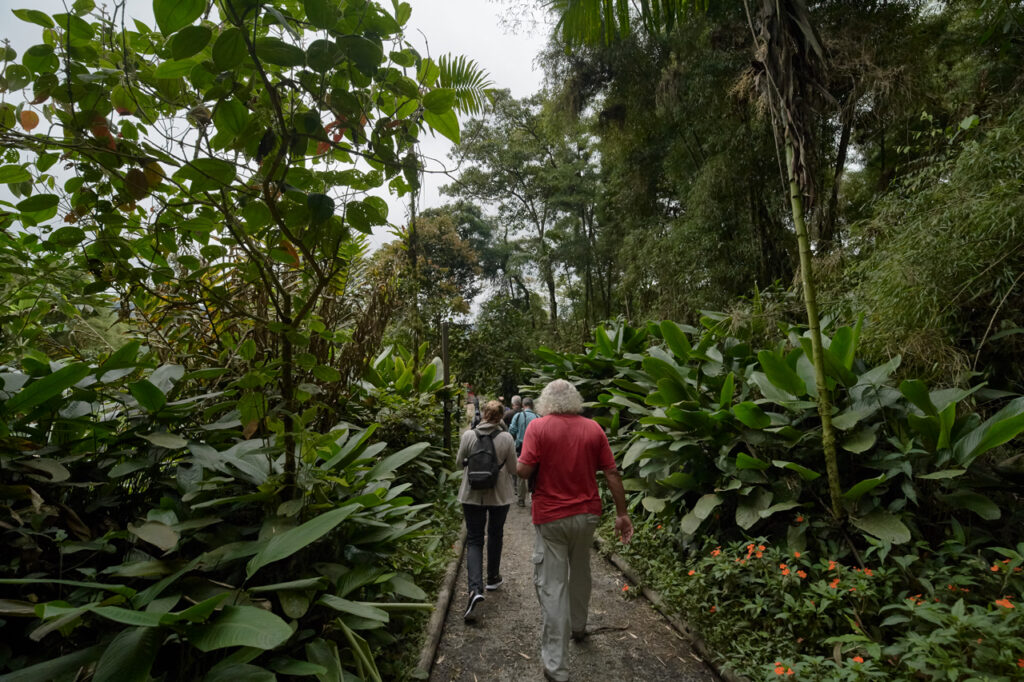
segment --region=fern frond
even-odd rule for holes
[[[453,89],[456,94],[455,109],[473,115],[483,114],[490,102],[493,85],[486,71],[481,68],[476,62],[461,55],[457,56],[447,54],[441,56],[438,61],[438,66],[440,70],[440,87]]]

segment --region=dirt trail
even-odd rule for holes
[[[464,623],[463,615],[468,597],[464,561],[461,565],[430,678],[433,682],[529,682],[544,679],[539,653],[540,639],[540,611],[533,585],[531,559],[534,535],[528,507],[521,508],[513,504],[507,518],[501,571],[505,581],[500,590],[486,593],[486,601],[477,607],[475,623]],[[688,645],[643,597],[624,599],[622,590],[625,580],[616,568],[595,552],[592,556],[593,586],[588,627],[591,636],[584,643],[570,643],[570,679],[576,682],[604,681],[687,682],[710,682],[717,679],[710,669],[696,658]]]

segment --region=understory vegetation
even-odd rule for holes
[[[840,465],[843,517],[829,514],[827,477],[821,455],[805,333],[795,327],[772,348],[757,351],[741,336],[729,335],[725,316],[708,316],[700,328],[682,328],[670,321],[641,328],[600,326],[587,354],[556,353],[543,348],[533,391],[555,378],[588,377],[580,384],[592,416],[606,428],[630,494],[632,513],[644,520],[629,546],[618,545],[606,523],[609,546],[621,554],[707,642],[724,666],[757,680],[792,671],[801,680],[1015,679],[1024,663],[1022,604],[1024,593],[1020,457],[1004,446],[1024,430],[1024,399],[984,388],[931,390],[918,379],[893,380],[900,359],[872,368],[856,357],[857,329],[835,328],[828,345],[829,383],[843,454]]]
[[[427,55],[408,39],[416,0],[152,0],[151,22],[132,15],[133,4],[75,0],[56,12],[20,7],[2,23],[12,39],[0,45],[0,544],[0,680],[376,680],[409,678],[460,519],[451,453],[467,384],[480,396],[533,395],[556,376],[574,382],[611,438],[639,533],[622,552],[731,669],[756,680],[1012,680],[1024,672],[1024,459],[1017,439],[1024,427],[1024,79],[1024,8],[1018,0],[746,0],[742,2],[546,1],[551,24],[540,91],[516,98],[465,55]],[[422,207],[425,134],[450,140],[453,171],[443,206]],[[389,214],[388,194],[410,207],[405,220]],[[512,15],[534,5],[507,2]]]

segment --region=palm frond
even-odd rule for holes
[[[544,5],[559,18],[555,29],[567,45],[590,44],[611,44],[629,35],[638,27],[650,34],[669,33],[689,8],[706,11],[708,0],[639,0],[639,4],[632,0],[548,0]]]
[[[445,88],[449,88],[455,91],[456,96],[455,109],[473,115],[483,114],[490,102],[493,85],[486,71],[481,68],[476,62],[461,55],[455,56],[448,54],[441,56],[438,61],[438,66],[440,70],[440,85]]]

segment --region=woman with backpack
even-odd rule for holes
[[[467,529],[466,560],[468,578],[469,600],[464,615],[464,620],[473,621],[473,611],[484,598],[484,592],[498,589],[503,581],[500,571],[504,524],[514,495],[514,480],[517,463],[513,438],[501,427],[505,409],[499,401],[489,401],[483,406],[481,423],[476,427],[463,432],[458,449],[456,466],[465,470],[458,498],[462,505]],[[487,582],[483,582],[483,551],[485,532],[487,539]]]

